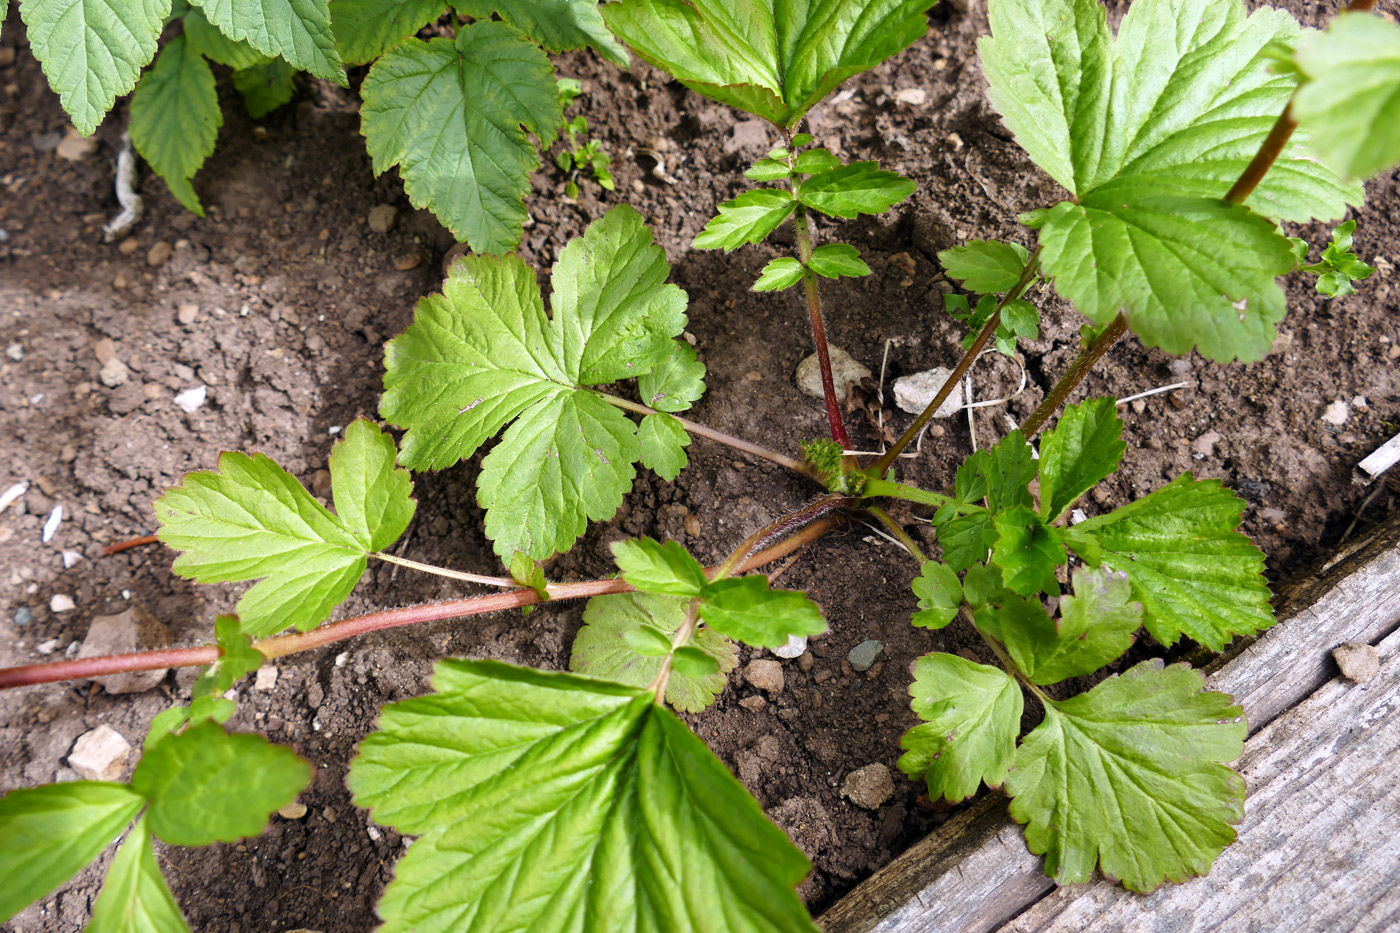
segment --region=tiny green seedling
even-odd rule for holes
[[[564,121],[563,128],[568,147],[555,153],[555,163],[568,177],[565,190],[566,197],[577,199],[579,193],[578,180],[580,172],[591,171],[596,182],[604,189],[610,191],[616,188],[610,169],[611,159],[602,149],[600,141],[587,139],[588,123],[585,115],[579,114]],[[570,105],[583,91],[581,82],[571,78],[559,78],[558,83],[562,109],[567,110]]]

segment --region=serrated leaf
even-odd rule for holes
[[[982,564],[978,563],[968,568],[963,581],[963,594],[966,601],[974,607],[980,607],[994,602],[998,604],[1011,595],[1011,591],[1004,587],[1000,569],[993,564]]]
[[[201,217],[205,213],[189,181],[213,150],[222,120],[213,73],[204,57],[196,51],[185,36],[177,36],[167,43],[132,95],[129,131],[134,148],[165,181],[171,192],[184,207]]]
[[[219,656],[218,660],[199,675],[192,686],[192,698],[197,699],[204,697],[217,697],[228,691],[235,683],[259,668],[266,659],[264,655],[252,646],[252,637],[242,631],[238,617],[231,615],[221,615],[216,618],[215,630]]]
[[[188,706],[177,706],[164,710],[153,718],[142,746],[143,750],[148,750],[168,735],[182,730],[188,725],[197,725],[208,720],[220,724],[227,723],[238,709],[234,702],[215,695],[196,696]]]
[[[1019,281],[1029,257],[1028,251],[1018,244],[995,241],[971,240],[965,244],[938,252],[938,259],[948,277],[962,282],[965,288],[978,294],[993,295],[1008,291]]]
[[[20,9],[32,53],[40,62],[47,80],[80,133],[91,135],[117,98],[135,88],[142,68],[155,57],[158,38],[171,7],[170,0],[133,0],[117,5],[105,0],[25,0]]]
[[[329,459],[332,494],[338,516],[343,526],[370,551],[380,551],[392,545],[408,527],[417,508],[412,496],[413,484],[409,471],[396,467],[396,448],[393,438],[367,419],[357,418],[345,429],[342,439],[333,445]]]
[[[0,801],[0,878],[0,923],[68,880],[96,857],[117,838],[144,805],[145,799],[126,785],[89,781],[79,781],[10,790]]]
[[[458,12],[478,20],[489,19],[493,12],[550,51],[557,52],[588,47],[596,50],[602,57],[625,69],[630,63],[626,50],[615,40],[601,16],[597,0],[452,0],[453,6]]]
[[[1040,519],[1030,508],[1017,507],[996,514],[994,521],[997,537],[992,548],[992,561],[1001,569],[1005,586],[1024,597],[1043,592],[1058,595],[1059,589],[1054,570],[1068,560],[1064,544]]]
[[[913,711],[925,722],[906,733],[900,743],[905,752],[897,764],[909,778],[926,781],[930,797],[955,803],[975,794],[981,782],[996,788],[1006,780],[1012,766],[1023,705],[1022,692],[1014,680],[1003,671],[949,654],[935,653],[919,658],[914,664],[914,681],[910,687]]]
[[[91,920],[84,933],[188,933],[189,928],[156,860],[150,832],[144,815],[130,830],[113,860],[93,909]]]
[[[673,481],[688,465],[688,457],[684,449],[691,443],[691,438],[679,421],[673,416],[663,413],[656,413],[643,418],[638,428],[638,440],[641,463],[666,481]]]
[[[610,933],[623,929],[685,930],[715,927],[715,905],[723,905],[723,925],[734,930],[815,931],[793,889],[809,870],[809,862],[762,814],[758,806],[697,738],[645,691],[563,674],[534,672],[494,662],[443,661],[435,668],[435,695],[385,706],[377,730],[363,741],[347,780],[357,805],[373,807],[373,818],[406,834],[424,833],[402,857],[377,909],[387,933],[561,927],[585,933]]]
[[[627,633],[645,629],[665,641],[667,648],[685,619],[690,599],[637,593],[624,593],[593,597],[584,611],[584,624],[574,639],[569,670],[638,688],[651,684],[660,669],[665,651],[654,657],[641,655],[627,638]],[[714,630],[702,627],[692,636],[689,644],[713,659],[716,668],[711,672],[695,678],[675,668],[667,682],[666,702],[679,711],[697,713],[709,707],[725,687],[726,675],[737,666],[737,646]]]
[[[721,634],[753,647],[775,648],[786,644],[791,636],[811,636],[826,632],[827,624],[818,607],[804,593],[786,590],[771,590],[766,576],[758,575],[722,579],[706,585],[701,597],[700,616],[703,622]]]
[[[280,57],[297,68],[345,87],[349,87],[330,27],[330,13],[326,0],[190,0],[192,5],[201,9],[209,22],[234,41],[245,41],[269,57]]]
[[[1296,60],[1306,79],[1293,99],[1293,115],[1309,132],[1312,144],[1334,168],[1349,177],[1366,178],[1400,163],[1400,27],[1376,14],[1342,11],[1334,17],[1325,33],[1312,35],[1297,52]]]
[[[792,169],[786,162],[769,157],[766,157],[755,162],[744,174],[749,179],[759,181],[771,181],[787,179],[792,176]]]
[[[626,0],[602,7],[603,16],[615,34],[650,63],[665,70],[698,93],[791,129],[807,111],[847,78],[868,69],[908,47],[928,30],[923,0],[873,0],[855,5],[844,0],[796,0],[775,6],[770,0]]]
[[[1183,634],[1218,652],[1236,635],[1252,635],[1274,624],[1268,586],[1263,576],[1264,555],[1247,537],[1236,530],[1246,504],[1217,480],[1194,481],[1189,471],[1144,498],[1074,526],[1074,532],[1092,540],[1092,549],[1068,541],[1081,556],[1129,574],[1134,598],[1143,603],[1145,627],[1160,644],[1171,645]]]
[[[534,133],[546,149],[552,144],[563,116],[550,62],[543,51],[506,23],[483,21],[459,28],[455,41],[438,37],[427,42],[407,38],[377,60],[362,84],[362,130],[377,175],[397,164],[413,206],[430,209],[455,236],[479,253],[506,254],[518,244],[527,214],[523,203],[532,173],[540,166],[538,154],[526,131]]]
[[[921,574],[912,581],[911,587],[918,600],[918,610],[913,615],[911,622],[914,626],[935,629],[943,628],[956,618],[963,599],[962,585],[954,571],[945,564],[934,561],[923,561]]]
[[[1032,852],[1046,856],[1046,872],[1062,884],[1087,882],[1098,863],[1104,873],[1140,894],[1150,892],[1166,880],[1178,882],[1207,873],[1217,854],[1236,837],[1233,825],[1243,817],[1244,781],[1223,764],[1240,756],[1246,731],[1241,708],[1226,694],[1203,691],[1203,675],[1183,664],[1164,668],[1159,660],[1144,662],[1099,684],[1087,693],[1062,702],[1047,702],[1045,721],[1023,740],[1007,783],[1012,817],[1026,825],[1026,841]]]
[[[706,366],[698,361],[694,348],[684,341],[675,340],[671,343],[669,356],[638,378],[638,390],[643,404],[663,412],[678,412],[686,410],[704,394]]]
[[[255,119],[260,119],[290,101],[295,92],[295,69],[284,60],[280,58],[233,72],[232,79],[235,88],[240,92],[249,115]]]
[[[131,787],[150,801],[146,816],[152,833],[163,841],[176,845],[203,846],[217,841],[228,842],[262,833],[272,812],[294,800],[310,781],[313,769],[289,748],[273,745],[258,735],[230,734],[211,721],[168,736],[146,751],[132,777]]]
[[[841,166],[841,160],[825,148],[815,148],[803,152],[797,155],[794,166],[796,172],[808,175],[818,174]]]
[[[935,526],[944,561],[955,571],[963,571],[984,560],[997,535],[991,512],[975,512],[963,515],[949,515],[941,521],[936,517]]]
[[[804,267],[797,259],[790,257],[779,257],[772,260],[764,266],[759,279],[752,286],[752,291],[763,292],[787,289],[803,279]]]
[[[816,248],[813,252],[809,265],[810,269],[819,275],[830,278],[847,277],[858,277],[868,275],[872,272],[867,264],[861,259],[858,250],[847,244],[826,244]]]
[[[764,239],[795,210],[796,204],[790,192],[783,189],[767,188],[746,190],[736,198],[719,205],[719,212],[693,240],[692,246],[697,249],[723,249],[728,252],[746,243],[759,243]]]
[[[328,0],[337,51],[346,64],[357,65],[374,61],[402,40],[413,35],[426,25],[435,21],[447,10],[447,0]]]
[[[1039,464],[1041,515],[1047,523],[1057,520],[1085,493],[1115,471],[1127,446],[1121,439],[1123,423],[1116,413],[1116,401],[1110,397],[1105,397],[1067,406],[1053,430],[1046,433],[1041,443]]]
[[[850,219],[862,214],[881,214],[913,193],[916,187],[914,182],[893,172],[879,170],[877,162],[866,161],[853,163],[814,175],[804,181],[798,191],[798,199],[808,207],[831,216]]]
[[[993,447],[976,451],[957,471],[955,488],[958,498],[973,503],[985,496],[988,508],[993,511],[1017,507],[1029,508],[1034,504],[1027,485],[1036,477],[1037,468],[1032,449],[1019,429],[1013,429],[1005,438]]]
[[[199,8],[190,8],[181,19],[184,37],[197,52],[212,61],[237,69],[243,69],[267,62],[269,58],[244,41],[232,41],[211,24]]]
[[[648,593],[692,598],[699,596],[708,583],[704,568],[683,546],[671,539],[663,543],[649,538],[638,538],[615,542],[610,546],[615,560],[625,580],[640,591]]]

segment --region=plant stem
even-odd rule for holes
[[[920,547],[901,525],[897,522],[883,509],[877,506],[870,506],[866,510],[884,525],[890,532],[909,552],[912,557],[921,565],[928,559]]]
[[[1038,245],[1030,254],[1020,278],[1014,287],[1004,295],[973,343],[930,403],[888,451],[866,470],[871,476],[882,477],[894,461],[924,428],[965,375],[992,337],[999,324],[1002,310],[1011,301],[1019,297],[1035,277],[1036,262],[1041,249]]]
[[[1021,431],[1027,440],[1035,436],[1049,418],[1061,405],[1104,355],[1128,330],[1127,318],[1120,312],[1087,347],[1082,349],[1069,369],[1021,426]]]
[[[521,585],[511,578],[487,576],[462,572],[401,558],[384,552],[371,552],[369,556],[412,569],[458,580],[490,586],[511,589],[517,588]]]
[[[99,551],[99,556],[109,556],[133,548],[150,544],[157,543],[159,539],[156,535],[147,535],[107,545]]]
[[[803,284],[807,299],[810,323],[819,364],[827,414],[832,439],[841,446],[843,451],[851,449],[851,443],[847,434],[835,389],[817,276],[810,268],[813,253],[809,220],[805,206],[798,202],[794,216],[796,228],[799,259],[803,266]],[[794,197],[796,197],[796,180],[793,181]]]
[[[824,486],[824,482],[818,473],[805,462],[700,424],[672,413],[664,413],[676,418],[689,433],[704,437],[721,444],[787,468]],[[643,415],[664,414],[657,410],[642,404],[595,390],[589,390],[614,406]]]
[[[722,579],[742,570],[749,561],[749,556],[775,537],[785,532],[805,525],[825,515],[854,503],[856,499],[835,494],[829,494],[804,507],[773,520],[756,531],[738,545],[727,559],[710,573],[710,581]]]
[[[654,693],[657,704],[664,704],[666,690],[673,667],[674,652],[685,645],[694,633],[699,623],[699,613],[700,599],[697,597],[690,602],[683,622],[673,637],[671,651],[665,656],[655,677],[646,689]]]
[[[940,507],[948,506],[963,514],[984,511],[983,507],[972,504],[948,495],[933,492],[917,487],[872,477],[867,481],[862,494],[867,497],[882,497],[893,498]]]

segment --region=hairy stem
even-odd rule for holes
[[[768,542],[778,536],[807,524],[823,516],[854,503],[856,499],[835,494],[829,494],[795,511],[783,515],[760,528],[739,544],[725,561],[710,574],[711,581],[722,579],[742,570],[749,563],[750,557]]]
[[[1128,330],[1127,318],[1120,312],[1087,347],[1082,349],[1069,369],[1021,426],[1021,430],[1027,440],[1035,436],[1052,414],[1058,410],[1068,397],[1104,355]]]
[[[501,588],[512,589],[521,586],[518,582],[510,578],[480,575],[457,571],[406,559],[384,552],[371,552],[370,556],[384,561],[427,573],[463,581]]]
[[[985,511],[983,507],[968,503],[949,495],[933,492],[917,487],[872,477],[867,481],[863,491],[863,496],[893,498],[939,507],[949,506],[963,514]]]
[[[886,528],[905,548],[920,566],[928,559],[920,547],[901,525],[897,522],[883,509],[877,506],[871,506],[867,508],[867,512],[881,522]]]
[[[807,299],[810,323],[819,364],[827,414],[832,439],[842,447],[843,451],[851,449],[851,445],[840,409],[840,403],[835,389],[817,276],[809,267],[813,253],[808,215],[805,206],[798,202],[794,215],[800,261],[803,265],[803,284]],[[797,183],[794,179],[794,198]]]

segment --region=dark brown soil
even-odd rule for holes
[[[25,480],[30,490],[0,518],[0,666],[59,656],[84,637],[90,618],[139,604],[169,625],[183,644],[207,641],[215,613],[233,608],[235,588],[195,587],[170,574],[170,554],[156,546],[99,559],[102,545],[153,531],[151,500],[188,470],[212,468],[220,449],[263,450],[308,482],[324,467],[335,428],[377,408],[383,342],[409,323],[415,298],[436,288],[450,237],[428,213],[412,211],[394,174],[375,180],[358,133],[355,95],[309,81],[293,104],[255,125],[229,97],[217,152],[196,180],[210,216],[185,214],[154,177],[143,179],[148,211],[128,246],[102,243],[100,225],[116,211],[111,172],[125,116],[120,108],[99,130],[95,155],[69,163],[52,150],[68,124],[29,51],[13,9],[0,42],[18,53],[0,72],[0,345],[19,348],[0,361],[0,488]],[[1223,479],[1250,501],[1244,528],[1270,553],[1273,579],[1284,582],[1338,542],[1368,491],[1349,483],[1352,464],[1400,427],[1400,294],[1390,262],[1400,251],[1396,177],[1374,181],[1357,238],[1359,255],[1381,269],[1354,299],[1329,303],[1297,282],[1274,356],[1250,367],[1171,358],[1129,340],[1112,351],[1086,390],[1123,396],[1181,380],[1189,387],[1124,410],[1129,446],[1125,467],[1087,507],[1106,510],[1186,470]],[[845,775],[875,761],[894,768],[900,735],[913,723],[906,696],[910,661],[929,650],[976,650],[957,626],[937,634],[909,627],[911,562],[884,540],[859,527],[814,546],[783,581],[810,590],[832,622],[808,669],[786,661],[786,690],[755,711],[739,703],[757,694],[736,672],[716,707],[691,722],[817,865],[802,894],[819,910],[945,817],[918,807],[919,787],[897,775],[894,799],[872,812],[839,797]],[[342,787],[346,764],[382,702],[423,692],[433,658],[457,654],[562,669],[583,607],[571,605],[380,634],[282,663],[274,690],[241,689],[236,725],[290,744],[319,767],[303,820],[274,819],[267,835],[211,850],[163,850],[163,862],[194,929],[363,931],[404,841],[370,825]],[[1025,159],[985,102],[972,44],[986,20],[937,8],[929,36],[899,58],[858,79],[812,115],[812,131],[843,157],[873,158],[918,180],[919,192],[886,219],[819,225],[819,237],[855,243],[875,274],[826,286],[830,339],[877,372],[888,344],[888,378],[956,361],[961,328],[945,316],[935,251],[974,236],[1026,239],[1015,214],[1056,200],[1054,185]],[[623,74],[584,55],[566,55],[559,71],[586,79],[585,113],[615,161],[616,194],[586,183],[579,203],[565,201],[557,172],[538,174],[522,254],[539,269],[606,207],[628,200],[645,213],[690,297],[691,331],[711,376],[696,419],[784,450],[825,431],[820,404],[795,390],[792,372],[811,344],[797,295],[759,296],[747,288],[780,244],[716,255],[687,246],[720,201],[743,189],[742,167],[765,146],[746,145],[734,112],[700,98],[643,65]],[[673,536],[713,562],[756,527],[815,494],[803,481],[700,440],[675,485],[643,476],[622,510],[549,568],[553,580],[610,574],[607,543],[627,535]],[[0,696],[0,789],[63,778],[74,738],[104,722],[138,746],[152,715],[189,689],[189,670],[147,694],[111,697],[89,682],[33,688]],[[475,463],[418,478],[419,517],[401,546],[404,556],[478,572],[497,572],[474,501]],[[1029,387],[1007,405],[979,410],[976,438],[986,445],[1027,414],[1073,356],[1081,318],[1046,291],[1043,337],[1026,348]],[[459,595],[459,584],[375,566],[341,614]],[[8,924],[15,931],[76,931],[87,918],[101,878],[92,868]],[[939,488],[971,447],[966,418],[938,422],[919,459],[902,461],[910,480]],[[977,398],[1000,398],[1016,390],[1018,366],[989,356],[974,372]],[[103,386],[94,346],[108,338],[131,374],[125,386]],[[870,637],[886,645],[879,664],[863,675],[845,665],[847,651]],[[172,396],[201,382],[210,388],[205,407],[186,415]],[[387,236],[369,231],[368,211],[383,203],[401,211]],[[873,419],[860,410],[850,418],[860,445],[879,445]],[[1337,398],[1352,406],[1348,422],[1332,428],[1319,416]],[[57,504],[66,515],[51,543],[40,543],[41,525]],[[1362,528],[1394,506],[1383,492],[1361,511]],[[171,259],[153,268],[146,255],[159,241],[175,247]],[[643,148],[658,150],[675,185],[660,180]],[[917,107],[894,96],[913,87],[927,92]],[[54,595],[72,596],[76,610],[51,612]],[[179,305],[199,305],[194,323],[178,323]],[[419,267],[397,272],[395,259],[418,254]],[[886,421],[901,429],[909,416],[887,409]],[[1318,3],[1285,3],[1315,19]],[[65,570],[63,552],[83,555]]]

